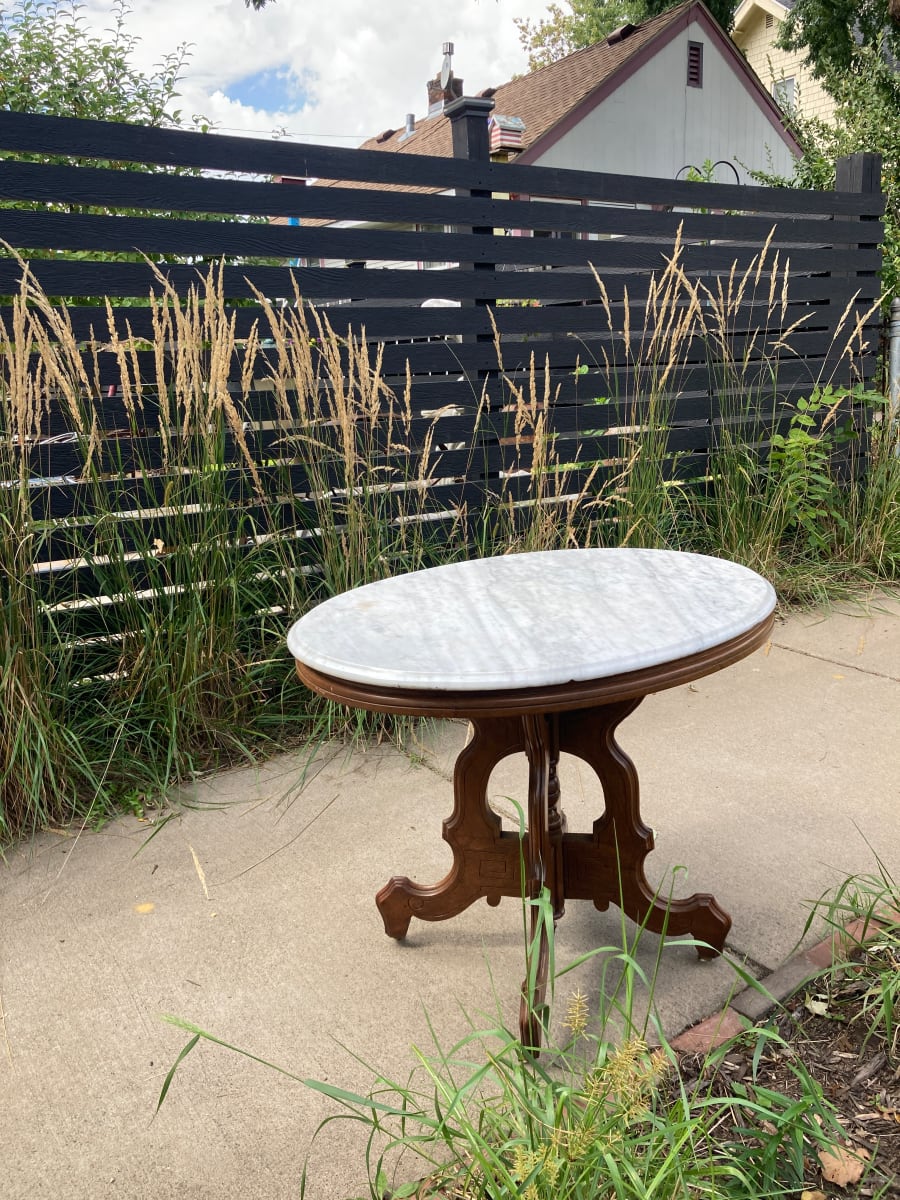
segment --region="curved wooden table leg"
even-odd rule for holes
[[[566,835],[563,845],[566,897],[591,899],[599,910],[605,909],[611,903],[619,905],[630,918],[653,932],[675,935],[690,934],[710,947],[697,948],[699,957],[708,959],[722,952],[732,920],[708,893],[697,893],[685,899],[668,901],[655,895],[646,878],[643,863],[653,847],[653,833],[641,822],[638,777],[633,763],[614,739],[616,727],[640,704],[642,697],[560,715],[559,748],[588,762],[604,786],[605,812],[594,824],[592,834]]]
[[[431,922],[453,917],[483,896],[490,905],[498,905],[502,896],[519,896],[521,892],[520,843],[517,835],[502,832],[500,819],[487,802],[487,788],[491,772],[500,759],[524,749],[523,727],[520,718],[493,718],[473,721],[474,735],[457,759],[454,771],[454,806],[452,814],[443,824],[443,837],[453,850],[453,864],[446,877],[435,885],[418,885],[405,876],[395,876],[377,893],[376,902],[383,919],[386,933],[393,938],[405,938],[412,916]]]

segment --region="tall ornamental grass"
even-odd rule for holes
[[[153,336],[143,341],[117,326],[110,308],[89,343],[78,343],[64,307],[52,305],[27,272],[0,339],[0,841],[75,817],[97,823],[123,803],[134,809],[192,775],[310,738],[348,731],[392,732],[391,725],[320,704],[297,683],[283,641],[289,623],[322,598],[379,578],[463,557],[580,545],[654,545],[719,554],[747,563],[772,578],[785,598],[811,599],[861,580],[894,580],[900,565],[900,464],[897,420],[870,391],[834,387],[835,377],[811,377],[802,397],[787,403],[777,377],[803,319],[785,332],[790,267],[764,246],[745,274],[703,284],[684,274],[679,244],[642,304],[614,304],[598,276],[597,333],[576,372],[586,401],[578,434],[554,433],[552,367],[539,342],[496,338],[497,368],[475,385],[460,384],[459,410],[470,412],[473,432],[466,446],[446,445],[447,409],[426,416],[416,408],[416,379],[385,376],[382,348],[364,335],[337,336],[325,316],[300,301],[281,309],[258,296],[260,321],[240,340],[215,269],[180,296],[160,277],[152,302]],[[721,409],[701,432],[709,457],[692,454],[690,436],[670,428],[682,368],[696,362],[699,344]],[[61,429],[78,455],[78,510],[56,519],[40,503],[65,491],[40,479],[46,439]],[[863,352],[861,318],[850,307],[829,360],[851,377]],[[499,452],[502,470],[489,487],[454,496],[459,478],[479,480]],[[113,360],[120,384],[109,398],[103,365]],[[753,299],[754,330],[743,314]]]

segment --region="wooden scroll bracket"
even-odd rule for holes
[[[495,906],[503,896],[535,898],[547,887],[556,921],[563,915],[565,899],[590,899],[600,911],[617,904],[632,920],[654,933],[689,935],[706,944],[697,948],[701,959],[722,953],[732,921],[710,894],[698,893],[683,900],[660,900],[646,879],[643,863],[653,848],[652,832],[640,820],[638,776],[634,765],[614,739],[617,726],[639,706],[642,696],[567,712],[473,719],[474,737],[457,758],[454,775],[454,807],[442,830],[454,856],[449,874],[436,885],[424,886],[395,875],[375,898],[388,936],[403,939],[413,916],[432,922],[451,918],[482,897]],[[589,833],[568,833],[561,808],[557,766],[561,751],[580,758],[594,770],[603,788],[605,809]],[[523,751],[529,762],[528,829],[521,841],[516,833],[502,831],[500,818],[490,807],[486,793],[492,770],[504,757]],[[538,954],[537,971],[530,970],[531,987],[524,986],[519,1024],[524,1045],[537,1049],[541,1039],[540,1013],[545,1000],[548,951],[546,930],[539,936],[538,914],[532,907],[532,952]]]

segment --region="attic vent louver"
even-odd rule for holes
[[[624,40],[636,30],[637,26],[631,23],[626,23],[609,34],[606,40],[608,45],[612,46]]]
[[[687,78],[686,82],[688,87],[703,88],[703,43],[690,41],[688,45]]]
[[[378,145],[388,140],[396,133],[396,129],[389,128],[378,135],[375,140]]]

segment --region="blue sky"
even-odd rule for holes
[[[276,67],[265,68],[227,85],[223,90],[225,97],[242,105],[270,112],[292,113],[301,110],[310,103],[312,96],[310,85],[315,85],[315,80],[307,74],[304,83],[285,63]]]
[[[417,0],[413,5],[406,0],[278,0],[259,13],[248,10],[242,0],[132,0],[126,27],[141,39],[138,65],[146,71],[182,42],[191,43],[191,57],[180,88],[179,105],[186,114],[201,113],[222,131],[270,136],[275,129],[296,140],[314,140],[349,146],[388,127],[401,126],[407,111],[423,115],[426,105],[425,83],[440,67],[443,41],[455,42],[454,70],[472,94],[528,69],[513,18],[545,16],[548,0]],[[98,31],[108,28],[114,0],[85,0],[84,15]]]

